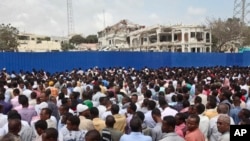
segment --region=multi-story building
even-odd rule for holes
[[[116,24],[112,26],[107,27],[103,30],[99,32],[98,33],[98,45],[99,51],[108,51],[117,50],[125,48],[129,48],[128,39],[130,32],[144,28],[145,26],[140,25],[132,23],[127,20],[122,20]]]
[[[61,51],[61,44],[64,40],[65,41],[69,39],[62,37],[57,37],[51,36],[53,37],[37,35],[33,34],[24,33],[20,33],[18,36],[18,40],[19,44],[18,49],[19,52],[46,52]]]
[[[156,25],[149,27],[138,28],[132,31],[130,30],[121,30],[115,34],[114,33],[106,32],[106,35],[99,37],[99,46],[109,47],[105,49],[107,50],[131,51],[157,51],[180,52],[211,52],[211,44],[212,46],[211,37],[211,31],[204,26],[193,26],[175,25],[171,26]],[[122,44],[117,43],[116,41],[118,37],[122,42]],[[103,33],[102,31],[98,34]]]

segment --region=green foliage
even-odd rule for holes
[[[80,35],[76,35],[72,36],[70,40],[68,41],[73,44],[78,45],[84,42],[86,40]]]
[[[1,24],[0,27],[0,50],[7,51],[12,51],[17,50],[18,44],[19,46],[18,41],[18,35],[19,31],[14,27],[9,24],[5,25],[6,24]]]
[[[84,43],[98,43],[98,40],[97,35],[88,35],[86,38],[86,42]]]
[[[75,46],[70,43],[66,42],[62,42],[61,45],[61,49],[62,51],[66,51],[70,50],[75,49]]]
[[[89,35],[85,38],[80,35],[76,35],[72,36],[70,40],[68,41],[73,44],[78,45],[82,43],[97,43],[98,41],[97,35]]]

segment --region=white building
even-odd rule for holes
[[[127,26],[122,30],[117,30],[120,32],[114,32],[114,27],[117,27],[117,24],[109,28],[113,32],[107,32],[107,27],[104,31],[98,32],[99,50],[108,50],[131,51],[157,51],[180,52],[211,52],[211,44],[212,46],[211,37],[211,31],[204,26],[195,26],[173,25],[174,26],[155,25],[150,27],[138,26],[134,26],[134,30],[130,30]],[[120,21],[118,24],[119,25],[122,23]]]
[[[18,40],[19,44],[18,49],[19,52],[46,52],[61,51],[61,42],[68,40],[67,38],[61,37],[57,37],[51,36],[53,37],[39,35],[24,33],[20,33],[18,36]]]
[[[129,20],[122,20],[116,24],[112,26],[107,27],[103,30],[99,32],[98,33],[98,45],[99,51],[105,51],[118,50],[122,48],[129,48],[128,40],[129,34],[130,32],[146,27],[127,21]]]

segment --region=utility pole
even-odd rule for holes
[[[233,17],[235,18],[239,18],[241,22],[241,24],[250,24],[250,0],[235,0],[234,2]]]
[[[72,36],[74,33],[74,26],[73,11],[72,0],[67,0],[67,15],[68,29],[68,37]]]

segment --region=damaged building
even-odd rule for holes
[[[99,32],[98,33],[98,45],[99,51],[118,51],[121,49],[126,49],[130,48],[129,43],[129,36],[130,32],[132,32],[146,27],[142,25],[135,24],[127,20],[122,20],[116,24],[115,25],[106,27],[105,29]]]
[[[106,33],[105,36],[99,36],[98,41],[99,39],[99,44],[101,48],[105,51],[141,51],[172,52],[211,52],[211,47],[212,43],[211,38],[211,31],[204,26],[196,26],[174,25],[172,26],[156,25],[149,27],[138,26],[138,27],[131,28],[131,26],[125,27],[119,30],[117,30],[117,27],[120,27],[121,22],[111,27],[107,28],[103,31],[98,33],[98,35]],[[106,46],[106,50],[102,48]],[[114,31],[112,32],[106,32],[108,31]],[[116,31],[118,32],[113,32]]]

